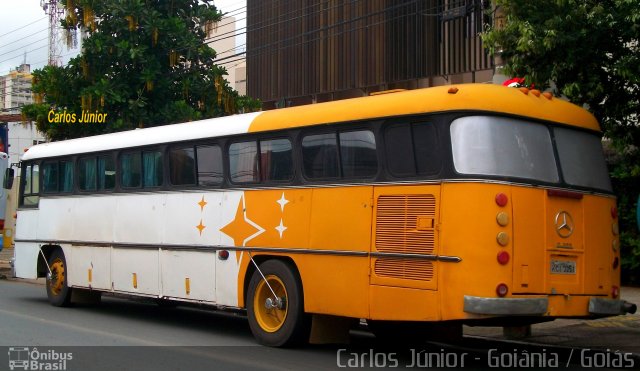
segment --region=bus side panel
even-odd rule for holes
[[[72,286],[85,287],[104,290],[111,290],[111,247],[105,246],[72,246],[64,250],[67,259],[67,266],[69,285]],[[67,255],[68,251],[71,255]]]
[[[112,251],[111,260],[113,287],[114,291],[126,292],[136,294],[158,296],[160,295],[159,280],[160,282],[159,271],[160,263],[159,261],[159,249],[144,249],[114,248]]]
[[[122,196],[103,195],[105,196],[93,195],[72,198],[61,198],[50,201],[57,202],[57,205],[46,205],[53,209],[62,210],[64,214],[68,215],[68,222],[73,223],[73,238],[69,239],[76,241],[101,242],[109,242],[113,240],[114,220],[116,216],[116,203],[114,199],[119,200]],[[71,203],[73,208],[71,212],[65,212],[65,204]],[[59,239],[64,239],[60,236]]]
[[[341,188],[317,188],[312,190],[312,210],[309,235],[309,249],[334,250],[344,252],[368,253],[370,244],[372,212],[373,208],[373,187],[368,186]],[[369,314],[367,302],[369,301],[368,279],[369,271],[367,254],[363,256],[323,256],[305,257],[306,264],[302,264],[300,269],[305,293],[305,308],[307,312],[338,315],[365,319]]]
[[[216,264],[216,251],[193,251],[165,250],[160,252],[161,266],[162,291],[161,296],[165,297],[178,298],[212,302],[216,302],[216,292],[215,288],[216,280],[215,272],[214,268]]]
[[[513,257],[512,245],[513,239],[512,227],[513,223],[509,222],[506,226],[500,226],[497,221],[498,213],[505,212],[511,220],[512,210],[511,201],[502,207],[496,204],[496,194],[503,193],[511,200],[510,188],[509,185],[478,183],[446,183],[442,185],[441,211],[440,251],[442,255],[460,257],[461,261],[457,263],[449,262],[439,264],[439,276],[442,283],[439,287],[441,302],[442,320],[473,318],[476,316],[463,312],[464,295],[484,297],[497,297],[496,288],[499,283],[506,283],[511,289],[512,281],[512,270],[511,263],[503,265],[498,263],[497,256],[500,251],[506,251]],[[498,233],[506,233],[508,240],[504,247],[497,242]]]
[[[165,217],[165,207],[167,195],[151,193],[152,194],[133,194],[116,197],[116,209],[114,221],[113,240],[115,243],[142,244],[146,246],[163,243],[164,237],[163,221]]]
[[[239,204],[235,219],[220,229],[225,235],[234,237],[235,245],[276,248],[297,249],[301,252],[253,252],[254,257],[265,254],[289,257],[293,260],[301,276],[305,298],[305,308],[306,312],[364,318],[368,313],[368,262],[367,255],[371,232],[372,186],[354,187],[249,191],[244,192],[244,210]],[[250,262],[248,254],[237,252],[237,259],[243,259],[239,273],[239,283],[243,280]],[[244,306],[243,285],[238,285],[239,305]]]
[[[15,272],[17,277],[22,278],[27,278],[32,279],[37,278],[37,263],[39,252],[39,246],[37,243],[23,242],[15,242]],[[35,209],[24,209],[18,211],[18,220],[21,220],[16,226],[16,241],[21,239],[28,240],[38,239],[34,235],[38,230],[38,220],[39,210]]]

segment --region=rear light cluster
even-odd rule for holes
[[[500,210],[496,216],[496,222],[501,227],[506,227],[509,223],[509,215],[507,210]],[[496,237],[496,241],[501,248],[507,246],[510,241],[510,235],[505,231],[500,231]],[[501,209],[508,205],[509,200],[507,195],[501,192],[496,194],[495,198],[495,202]],[[505,265],[509,263],[510,259],[510,255],[508,251],[500,250],[497,255],[497,262],[501,265]],[[503,297],[507,295],[509,291],[507,284],[501,283],[496,286],[496,293],[499,297]]]
[[[619,287],[614,285],[612,288],[611,294],[613,299],[617,299],[618,298],[620,294],[620,290]]]

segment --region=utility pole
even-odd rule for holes
[[[58,0],[41,0],[41,6],[49,17],[49,26],[48,65],[55,66],[60,66],[62,62],[61,57],[61,50],[59,30],[60,20],[61,16],[64,14],[64,9],[58,7]]]

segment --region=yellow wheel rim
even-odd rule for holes
[[[264,331],[272,333],[278,331],[283,325],[287,317],[288,305],[288,298],[286,289],[284,284],[279,277],[272,275],[267,275],[266,279],[271,287],[275,292],[278,298],[285,302],[282,309],[275,307],[270,307],[266,304],[268,299],[274,300],[273,294],[267,285],[264,280],[260,280],[255,292],[253,300],[253,308],[256,320],[259,325]]]
[[[63,261],[59,258],[56,258],[50,266],[51,272],[51,278],[49,283],[52,293],[56,296],[60,294],[64,286],[65,278],[65,269]]]

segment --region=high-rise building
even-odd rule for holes
[[[326,1],[296,0],[247,0],[247,83],[248,95],[262,100],[265,108],[270,108],[311,103],[366,95],[377,90],[406,89],[467,82],[490,82],[493,77],[493,59],[483,47],[480,35],[486,22],[491,21],[485,9],[492,2],[479,0],[332,0]]]
[[[236,17],[224,17],[213,27],[207,36],[208,44],[217,52],[216,59],[218,61],[216,64],[226,69],[228,74],[226,78],[232,88],[237,91],[241,95],[246,95],[246,69],[245,56],[240,54],[244,49],[236,46]]]
[[[12,70],[6,76],[0,76],[0,111],[7,113],[19,113],[22,106],[33,103],[31,89],[32,77],[29,64],[21,64],[16,70]]]

